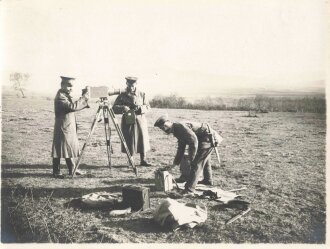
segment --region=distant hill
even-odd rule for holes
[[[321,87],[309,87],[311,88],[306,88],[294,90],[274,90],[262,88],[241,88],[221,90],[219,89],[213,89],[213,91],[202,91],[197,94],[193,94],[184,96],[187,100],[193,100],[202,96],[216,97],[220,97],[224,99],[229,99],[233,98],[233,99],[250,97],[254,97],[257,95],[263,95],[269,97],[293,97],[316,96],[325,96],[326,92],[325,93],[325,88]]]
[[[238,88],[226,89],[214,88],[210,90],[200,91],[197,93],[191,93],[186,95],[182,94],[182,95],[178,94],[178,96],[182,97],[189,101],[193,101],[197,99],[208,97],[221,97],[227,103],[240,98],[246,98],[250,97],[252,98],[258,95],[263,95],[269,97],[290,97],[297,98],[307,96],[316,96],[320,97],[325,96],[325,87],[310,87],[306,88],[294,90],[276,90],[261,88]],[[55,93],[51,94],[42,92],[38,92],[29,90],[25,90],[26,96],[29,97],[52,98],[54,97]],[[21,96],[19,92],[14,90],[11,86],[7,85],[3,85],[1,90],[2,96]],[[162,95],[170,95],[169,93],[165,93]],[[150,96],[151,98],[154,96]]]

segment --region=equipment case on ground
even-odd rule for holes
[[[125,207],[131,207],[133,212],[134,211],[145,210],[150,208],[150,200],[149,195],[150,191],[149,188],[140,186],[127,185],[122,188],[122,191],[123,203]]]

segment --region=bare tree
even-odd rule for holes
[[[27,82],[30,77],[30,75],[26,73],[25,74],[17,72],[15,72],[10,74],[10,80],[13,84],[13,88],[18,91],[21,92],[23,98],[25,98],[26,97],[24,93],[25,88],[23,87],[26,82]]]

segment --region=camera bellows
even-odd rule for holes
[[[101,86],[97,87],[90,87],[90,97],[93,98],[104,98],[108,96],[108,87],[104,86]]]

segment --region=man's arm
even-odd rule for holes
[[[176,155],[173,162],[174,165],[179,165],[184,155],[186,144],[186,143],[182,141],[178,141],[178,146],[177,150]]]
[[[124,105],[127,103],[123,101],[122,95],[119,95],[116,99],[114,103],[112,108],[115,114],[121,114],[128,111],[130,109],[128,105]]]
[[[189,147],[188,152],[189,160],[192,161],[195,157],[197,153],[198,143],[198,139],[195,133],[187,126],[183,124],[179,124],[175,133],[177,133],[175,135],[178,139],[179,140],[179,144],[176,158],[175,163],[180,163],[182,159],[184,154],[185,146],[188,145]],[[182,147],[180,147],[180,143],[184,144],[184,147],[182,152]]]
[[[143,103],[144,104],[140,106],[141,114],[147,113],[151,108],[149,104],[149,102],[147,98],[145,93],[142,93]]]
[[[65,112],[73,112],[81,110],[87,107],[88,105],[88,97],[84,96],[84,95],[74,102],[69,101],[69,100],[65,95],[61,94],[60,94],[56,100],[55,104],[57,105],[57,109],[59,109]]]

